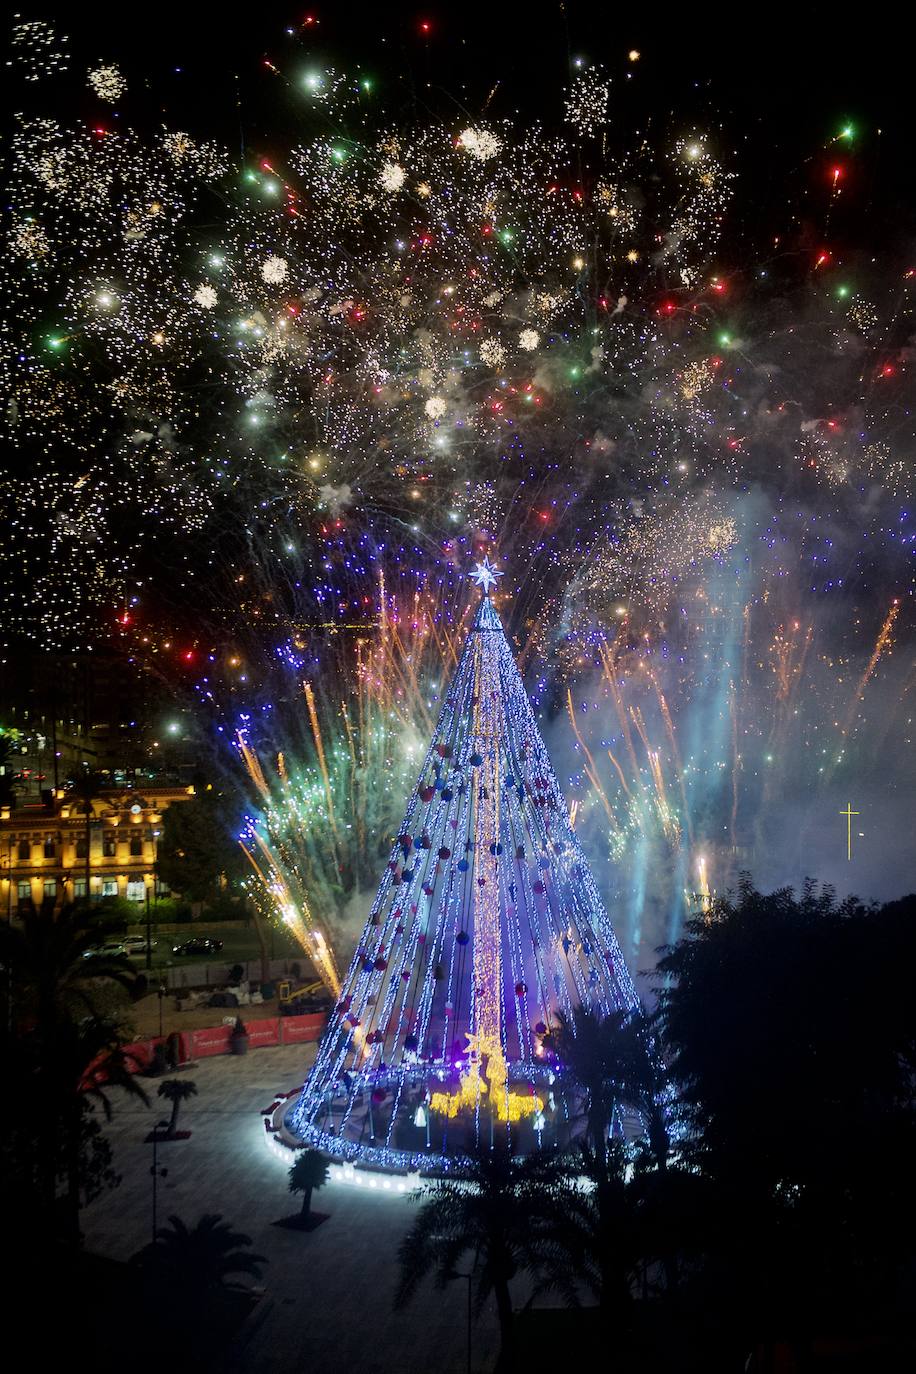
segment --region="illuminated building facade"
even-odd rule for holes
[[[195,795],[193,787],[163,786],[151,783],[140,788],[106,789],[89,804],[92,813],[87,817],[81,801],[68,792],[48,790],[40,803],[16,807],[0,806],[0,908],[7,919],[32,906],[53,910],[86,896],[87,833],[88,829],[89,895],[93,902],[116,897],[141,904],[154,893],[157,846],[164,810]]]

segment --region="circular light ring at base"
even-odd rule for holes
[[[349,1089],[339,1081],[317,1101],[311,1097],[309,1119],[303,1121],[302,1102],[279,1108],[280,1129],[292,1148],[305,1143],[333,1158],[376,1169],[440,1174],[454,1172],[466,1164],[475,1141],[508,1132],[515,1152],[522,1156],[538,1149],[567,1149],[582,1126],[578,1104],[570,1104],[551,1065],[509,1065],[506,1099],[511,1107],[521,1100],[532,1103],[530,1111],[513,1112],[510,1119],[496,1111],[491,1122],[484,1096],[477,1107],[461,1104],[460,1111],[448,1112],[449,1101],[459,1103],[463,1083],[468,1079],[466,1062],[448,1070],[421,1065],[351,1078]],[[422,1110],[422,1124],[417,1124],[417,1113]]]

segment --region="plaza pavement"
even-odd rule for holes
[[[311,1234],[285,1230],[270,1223],[297,1211],[302,1200],[288,1193],[286,1171],[291,1160],[279,1160],[267,1144],[261,1112],[279,1095],[299,1086],[316,1050],[308,1045],[254,1050],[244,1057],[225,1056],[202,1061],[183,1071],[198,1087],[198,1096],[182,1104],[179,1126],[193,1131],[190,1140],[161,1145],[158,1158],[169,1174],[159,1181],[159,1226],[175,1213],[191,1225],[205,1212],[216,1212],[253,1239],[253,1250],[269,1259],[264,1271],[265,1298],[231,1369],[243,1374],[311,1374],[314,1370],[352,1368],[363,1374],[462,1374],[466,1370],[467,1284],[452,1281],[443,1292],[426,1283],[405,1312],[392,1313],[398,1245],[416,1210],[406,1197],[332,1182],[313,1196],[313,1209],[331,1216]],[[125,1260],[151,1237],[151,1147],[143,1140],[155,1122],[169,1115],[168,1105],[155,1096],[159,1080],[148,1079],[149,1107],[113,1092],[114,1118],[107,1128],[121,1185],[93,1202],[81,1215],[86,1245],[93,1252]],[[472,1349],[474,1374],[492,1370],[499,1341],[492,1299],[473,1327]]]

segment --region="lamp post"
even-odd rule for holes
[[[467,1374],[471,1374],[472,1330],[472,1288],[473,1270],[468,1272],[451,1270],[445,1273],[445,1278],[449,1281],[463,1279],[468,1281],[467,1299]]]
[[[158,899],[158,841],[162,832],[158,829],[152,829],[153,849],[153,901],[155,906]]]
[[[146,916],[146,955],[145,966],[147,971],[151,970],[152,965],[151,942],[151,919],[150,890],[149,883],[145,883],[145,890]]]
[[[147,941],[146,954],[146,969],[150,970],[152,966],[151,943],[151,918],[150,883],[145,883]],[[153,846],[153,860],[151,881],[153,889],[153,904],[155,904],[157,893],[158,838],[160,834],[159,830],[153,829],[151,833]]]
[[[157,1123],[152,1133],[153,1163],[150,1172],[152,1179],[152,1239],[155,1244],[157,1233],[157,1187],[159,1177],[166,1177],[168,1172],[167,1168],[159,1168],[158,1163],[157,1150],[160,1130],[168,1130],[169,1123],[163,1120]]]
[[[167,990],[164,983],[160,981],[158,988],[159,1022],[159,1035],[160,1041],[163,1037],[163,1002]]]

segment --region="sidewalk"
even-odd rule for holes
[[[287,1160],[271,1152],[260,1113],[280,1094],[299,1086],[316,1052],[315,1044],[258,1050],[246,1056],[203,1060],[184,1071],[197,1085],[199,1095],[182,1105],[180,1126],[193,1132],[190,1140],[161,1145],[158,1158],[169,1174],[160,1181],[158,1219],[162,1226],[173,1213],[192,1225],[204,1212],[217,1212],[253,1239],[253,1250],[269,1258],[263,1281],[270,1301],[235,1369],[251,1374],[305,1374],[317,1368],[355,1368],[364,1374],[463,1374],[466,1369],[466,1286],[452,1282],[441,1292],[427,1284],[405,1312],[394,1314],[390,1307],[397,1276],[397,1248],[414,1215],[414,1205],[402,1196],[332,1183],[313,1197],[313,1207],[331,1218],[310,1234],[284,1230],[271,1223],[298,1210],[301,1201],[287,1192]],[[114,1119],[107,1129],[122,1184],[86,1209],[82,1218],[87,1247],[97,1253],[125,1260],[151,1238],[151,1150],[143,1138],[168,1107],[156,1097],[157,1080],[143,1080],[152,1100],[148,1108],[113,1092]],[[473,1327],[474,1374],[492,1370],[497,1344],[496,1312],[489,1305]],[[180,1017],[172,1016],[164,1029],[177,1029]]]

